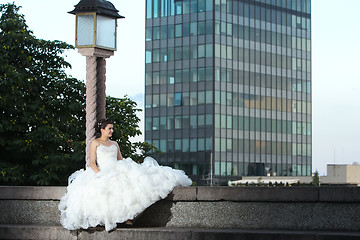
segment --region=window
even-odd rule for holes
[[[161,33],[160,34],[161,39],[167,39],[167,26],[166,25],[162,25],[160,29]]]
[[[190,139],[190,152],[196,152],[197,150],[197,139]]]
[[[153,30],[153,34],[152,37],[153,35],[153,40],[159,40],[160,38],[160,27],[154,27]]]
[[[146,28],[145,36],[145,40],[148,41],[152,41],[152,28],[150,27],[151,28]]]
[[[160,4],[159,0],[155,0],[153,1],[154,3],[154,18],[158,18],[159,16],[160,8]]]
[[[200,44],[199,46],[198,44],[198,58],[202,58],[205,57],[205,45],[204,44]]]
[[[159,117],[154,117],[153,120],[153,125],[152,130],[158,130],[159,128]]]
[[[182,14],[182,1],[175,1],[175,7],[176,15]]]
[[[151,130],[152,128],[152,118],[146,118],[145,121],[145,131]]]
[[[152,18],[152,8],[153,10],[152,5],[152,0],[146,0],[146,10],[147,8],[146,14],[146,18],[148,19]]]
[[[146,50],[145,55],[145,63],[151,63],[152,61],[152,54],[151,50]]]
[[[196,36],[197,34],[197,22],[194,22],[190,23],[190,36]]]
[[[197,105],[197,92],[191,92],[190,95],[190,105]]]
[[[205,68],[198,68],[198,81],[205,81]]]
[[[197,115],[190,115],[190,128],[197,128]]]
[[[212,57],[213,55],[213,45],[211,44],[206,44],[206,57]]]
[[[167,117],[163,116],[161,117],[160,118],[160,130],[165,130],[166,128],[166,118]]]
[[[182,100],[181,102],[182,98],[182,93],[180,92],[176,92],[174,95],[174,106],[181,106],[182,104]]]
[[[182,116],[175,116],[175,129],[181,129],[181,126]]]
[[[175,37],[182,37],[182,24],[176,24],[175,27]]]
[[[202,21],[198,22],[198,35],[204,35],[206,32],[205,21]]]
[[[189,152],[189,139],[182,139],[182,151],[185,152]]]
[[[152,104],[152,96],[150,95],[146,95],[145,100],[145,108],[151,108]]]
[[[174,117],[172,116],[168,116],[167,121],[167,129],[170,130],[174,129]]]
[[[151,57],[153,57],[152,61],[155,62],[159,62],[160,60],[160,50],[158,49],[153,49],[153,56]]]

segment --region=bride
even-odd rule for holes
[[[97,138],[91,142],[90,149],[90,168],[78,170],[69,177],[69,184],[67,188],[67,193],[60,199],[59,208],[61,212],[61,223],[67,230],[84,229],[101,225],[105,225],[105,230],[109,231],[115,228],[117,223],[121,223],[132,224],[131,219],[133,219],[153,203],[164,198],[172,191],[175,186],[189,186],[193,182],[180,170],[176,170],[166,166],[159,166],[157,162],[152,158],[146,157],[142,164],[137,164],[131,158],[123,159],[117,142],[109,140],[113,133],[113,125],[111,120],[100,120],[97,127]]]

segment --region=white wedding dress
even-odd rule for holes
[[[69,177],[69,182],[66,195],[61,198],[59,205],[59,209],[61,212],[61,223],[67,230],[84,229],[101,225],[105,225],[106,232],[116,227],[116,223],[121,223],[134,218],[148,207],[157,201],[164,198],[172,191],[175,186],[190,186],[192,182],[183,171],[170,168],[166,166],[160,166],[153,158],[147,157],[142,164],[137,164],[132,159],[117,160],[117,146],[113,145],[109,147],[102,145],[97,147],[97,161],[100,171],[99,173],[95,173],[91,168],[78,170]]]

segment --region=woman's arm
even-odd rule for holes
[[[97,165],[96,164],[96,150],[99,145],[99,143],[95,140],[93,140],[90,145],[90,166],[94,171],[96,173],[100,171]]]
[[[117,160],[123,160],[123,157],[120,151],[120,149],[118,143],[115,141],[114,140],[115,145],[116,145],[118,150],[117,153]]]

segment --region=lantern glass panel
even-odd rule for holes
[[[97,26],[96,41],[96,45],[100,47],[110,48],[111,49],[115,49],[116,47],[116,19],[111,18],[102,16],[101,15],[97,15]]]
[[[94,45],[94,15],[78,15],[77,18],[77,34],[76,45],[79,46],[83,46]]]

